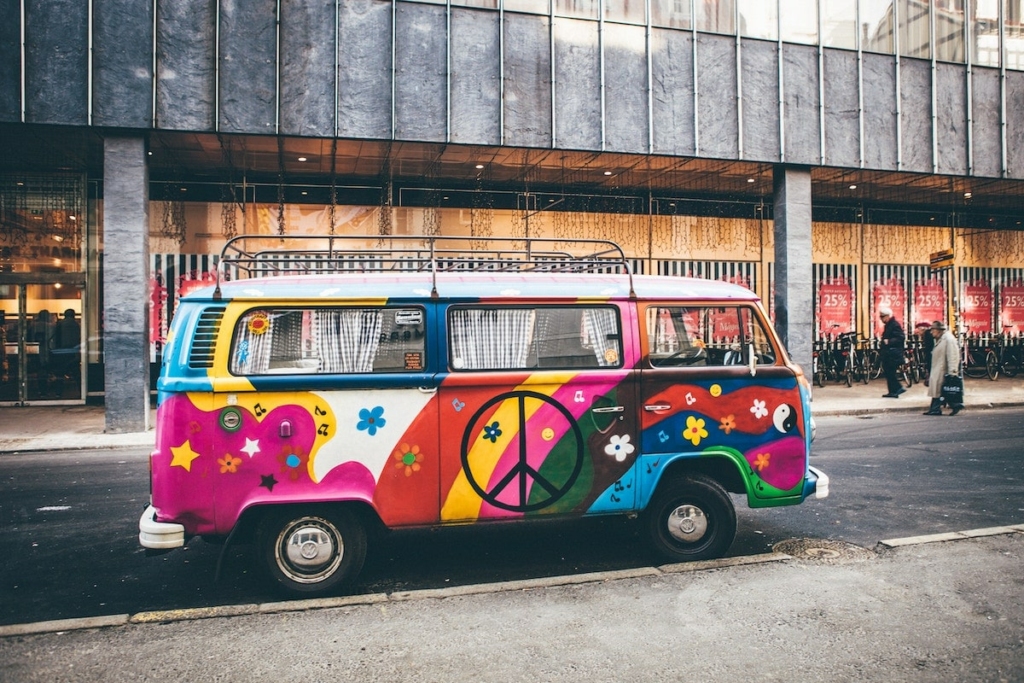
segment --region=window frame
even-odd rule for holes
[[[581,372],[608,371],[621,370],[624,366],[625,343],[622,307],[613,302],[593,304],[575,302],[569,303],[453,303],[445,309],[445,341],[446,349],[443,360],[448,372],[462,374],[511,372],[564,372],[568,371]],[[618,358],[614,364],[606,365],[596,364],[592,366],[530,366],[502,368],[455,368],[452,316],[453,312],[461,310],[545,310],[609,310],[613,312],[617,330]],[[535,330],[529,345],[534,348],[539,341]],[[527,354],[528,359],[533,354]]]
[[[333,305],[307,304],[281,305],[277,304],[249,306],[238,315],[232,326],[226,365],[227,374],[232,377],[265,380],[269,378],[307,378],[331,376],[336,377],[400,377],[421,375],[429,372],[428,367],[430,360],[430,328],[428,307],[420,303],[391,303],[383,305],[373,305],[362,303]],[[309,371],[280,371],[256,373],[236,372],[234,359],[240,342],[241,327],[248,316],[255,312],[297,312],[304,313],[308,311],[365,310],[411,310],[418,310],[422,317],[422,328],[421,367],[417,369],[391,370],[371,370],[367,372],[327,372],[316,369]],[[373,358],[378,358],[380,351],[379,347]]]

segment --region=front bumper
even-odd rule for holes
[[[167,550],[184,546],[185,542],[185,530],[182,524],[160,522],[156,521],[157,510],[150,504],[143,513],[139,521],[139,542],[145,548]]]
[[[823,472],[814,466],[808,466],[809,475],[805,483],[805,497],[809,496],[813,491],[814,498],[827,498],[829,494],[829,477]]]

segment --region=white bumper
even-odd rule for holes
[[[153,549],[171,549],[184,546],[185,542],[184,535],[184,526],[180,524],[159,522],[155,520],[157,510],[151,504],[144,511],[139,521],[139,541],[144,548]]]
[[[817,478],[814,497],[819,499],[828,497],[829,493],[829,477],[822,471],[812,466],[808,466],[810,471]]]

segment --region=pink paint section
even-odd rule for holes
[[[805,459],[804,440],[799,437],[789,436],[756,447],[747,451],[744,455],[749,465],[762,480],[774,487],[783,491],[788,491],[804,481]]]

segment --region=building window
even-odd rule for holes
[[[700,31],[729,34],[736,34],[735,19],[735,0],[695,0],[696,29]]]
[[[691,0],[651,0],[652,25],[662,27],[685,29],[691,29]]]
[[[820,5],[822,17],[822,44],[829,47],[856,49],[857,45],[857,4],[848,0],[821,0]]]
[[[780,0],[780,7],[782,34],[782,40],[787,42],[807,44],[818,44],[818,23],[817,4],[813,2],[809,3],[804,0]]]
[[[739,4],[740,24],[740,34],[745,37],[773,40],[778,40],[778,8],[777,3],[769,0],[738,0]]]
[[[935,37],[936,59],[943,61],[963,63],[965,59],[964,41],[965,35],[965,23],[964,0],[936,0],[934,8],[935,18]]]
[[[999,20],[998,0],[984,0],[971,4],[972,15],[971,20],[971,44],[972,52],[971,59],[973,64],[984,66],[998,67],[1000,62]]]
[[[931,43],[930,36],[931,30],[930,9],[929,4],[920,0],[898,0],[900,54],[904,56],[927,59],[931,57]]]
[[[865,51],[894,54],[894,33],[893,0],[860,0],[860,24],[861,46]]]

